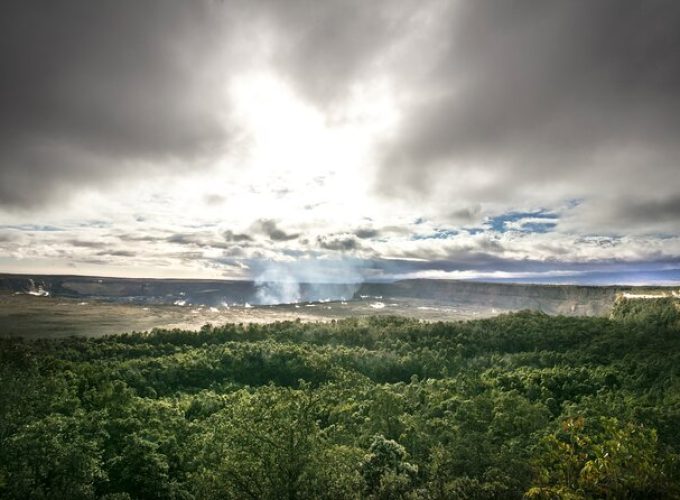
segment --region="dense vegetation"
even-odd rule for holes
[[[2,340],[0,346],[0,497],[21,499],[140,498],[377,498],[678,498],[680,492],[680,313],[673,300],[619,301],[611,318],[553,317],[530,311],[470,322],[425,323],[399,318],[374,317],[319,324],[288,322],[265,325],[206,326],[199,332],[173,330],[108,337],[34,341]]]

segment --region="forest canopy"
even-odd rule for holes
[[[99,338],[0,339],[0,498],[68,499],[353,498],[678,498],[680,494],[680,314],[676,300],[668,299],[618,301],[610,318],[553,316],[527,311],[467,322],[429,323],[394,317],[369,317],[319,323],[283,322],[268,324],[205,325],[200,331],[160,330]]]

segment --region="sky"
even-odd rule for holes
[[[0,19],[0,272],[138,277],[254,279],[338,282],[401,279],[414,277],[577,283],[680,284],[680,3],[675,1],[375,0],[168,0],[64,1],[10,0],[2,3]]]

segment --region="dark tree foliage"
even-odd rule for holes
[[[0,498],[21,499],[234,499],[585,498],[680,498],[680,311],[676,300],[619,300],[610,318],[553,317],[528,311],[470,322],[428,323],[396,317],[357,318],[327,323],[284,322],[265,325],[207,325],[198,332],[174,330],[95,338],[26,341],[0,340]]]

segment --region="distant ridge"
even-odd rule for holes
[[[500,310],[534,309],[553,314],[584,315],[601,315],[610,310],[618,296],[632,293],[641,295],[677,291],[679,287],[631,286],[609,286],[508,283],[431,279],[409,279],[386,283],[341,284],[331,283],[298,283],[300,302],[310,302],[322,300],[350,300],[368,296],[385,300],[390,298],[427,300],[437,304],[481,305]],[[0,274],[0,294],[25,294],[82,299],[88,299],[139,304],[172,304],[182,302],[209,305],[240,303],[258,304],[258,285],[253,281],[238,280],[113,278],[89,276],[55,275],[24,275]]]

